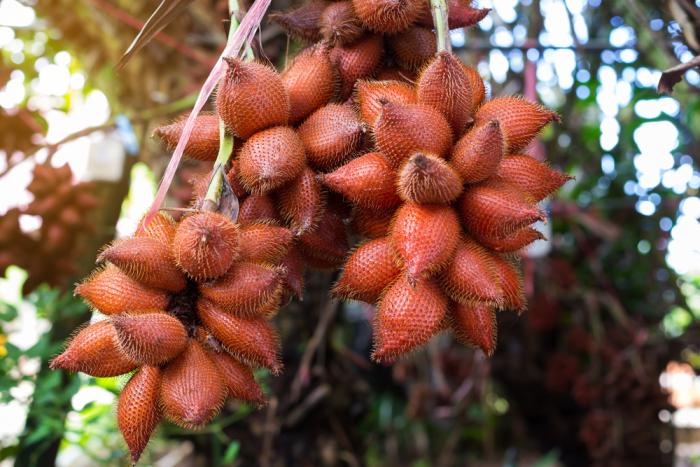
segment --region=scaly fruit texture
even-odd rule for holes
[[[334,290],[337,295],[376,304],[374,359],[388,362],[425,344],[434,335],[449,327],[460,340],[477,346],[491,355],[496,343],[495,310],[525,308],[520,272],[511,255],[542,236],[530,225],[545,218],[536,203],[558,189],[569,177],[522,153],[556,113],[519,97],[485,98],[485,86],[476,70],[448,51],[436,53],[429,2],[422,0],[350,0],[333,2],[314,0],[296,9],[272,17],[291,35],[312,43],[280,73],[263,64],[231,58],[217,92],[216,111],[237,141],[227,178],[240,203],[237,246],[249,245],[258,225],[289,229],[290,247],[283,253],[277,251],[231,254],[233,246],[196,248],[197,233],[174,258],[192,280],[204,280],[214,268],[230,268],[225,279],[214,279],[202,285],[198,316],[222,344],[246,342],[253,328],[238,333],[240,321],[253,315],[268,316],[276,309],[269,301],[278,294],[269,282],[280,280],[284,298],[302,293],[304,266],[332,269],[347,264]],[[449,0],[449,28],[473,27],[489,10],[473,8],[470,0]],[[212,152],[211,141],[216,133],[205,116],[199,116],[201,128],[188,148],[193,157]],[[190,270],[188,261],[198,259],[200,250],[221,253],[200,271]],[[367,238],[347,258],[348,232]],[[240,282],[258,291],[254,302],[240,303],[253,299],[232,285]],[[270,355],[241,353],[242,358],[264,365]],[[255,259],[280,260],[284,268],[255,266]],[[199,183],[193,207],[199,208],[207,185]],[[181,130],[178,125],[156,133],[177,139]]]
[[[133,237],[115,241],[104,249],[98,257],[101,266],[76,288],[76,293],[107,318],[82,328],[51,363],[52,367],[99,377],[111,377],[135,371],[121,393],[117,410],[118,424],[135,463],[144,450],[152,433],[163,418],[188,429],[201,428],[215,417],[229,397],[261,405],[265,398],[253,375],[253,368],[266,368],[274,374],[281,372],[278,337],[268,318],[277,311],[286,289],[286,270],[282,263],[293,241],[289,229],[263,223],[251,223],[241,227],[220,213],[200,211],[175,222],[167,215],[160,213]]]

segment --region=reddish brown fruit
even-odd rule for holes
[[[298,131],[306,150],[306,155],[310,165],[321,170],[329,170],[338,166],[349,156],[357,151],[363,139],[366,128],[350,105],[330,104],[317,110],[299,127]]]
[[[398,193],[403,200],[421,204],[444,203],[449,203],[456,199],[462,193],[462,181],[459,175],[445,160],[434,155],[420,152],[410,157],[399,172],[398,181]]]
[[[492,254],[472,240],[464,239],[455,250],[452,260],[441,276],[441,281],[444,291],[454,300],[460,303],[465,303],[469,301],[482,301],[492,303],[503,303],[503,293],[499,286],[499,276]]]
[[[299,248],[308,265],[322,269],[331,268],[335,268],[341,265],[347,253],[348,247],[347,235],[344,222],[341,216],[333,209],[326,207],[319,219],[318,227],[312,231],[308,231],[299,237]]]
[[[176,262],[188,275],[198,281],[208,280],[221,276],[228,270],[239,255],[239,227],[223,215],[212,212],[200,212],[187,217],[179,223],[173,243],[173,251]]]
[[[266,224],[250,224],[241,228],[239,239],[240,244],[240,261],[257,262],[275,264],[279,263],[286,254],[292,243],[292,233],[289,229],[277,226]]]
[[[466,189],[460,203],[460,210],[465,229],[478,240],[482,238],[493,238],[502,239],[514,233],[522,228],[539,220],[545,220],[545,214],[533,203],[529,201],[513,187],[501,182],[490,180],[484,183],[472,186]]]
[[[368,241],[355,250],[346,261],[342,273],[333,290],[334,295],[347,299],[360,300],[369,303],[375,303],[379,298],[385,288],[394,281],[400,272],[395,260],[395,254],[388,239],[382,238]]]
[[[496,175],[506,182],[518,188],[534,200],[538,202],[545,198],[557,190],[572,177],[553,169],[546,164],[537,160],[530,156],[517,154],[504,158],[498,168]]]
[[[209,355],[216,364],[225,383],[228,393],[228,397],[244,401],[254,402],[259,405],[265,403],[265,397],[261,389],[256,382],[250,367],[243,364],[224,352],[210,352]]]
[[[557,113],[519,97],[508,96],[496,98],[487,102],[479,108],[474,117],[476,126],[482,125],[493,120],[499,121],[507,146],[506,153],[516,153],[526,148],[545,125],[552,121],[560,121]]]
[[[470,302],[463,304],[457,303],[452,307],[450,315],[452,328],[456,338],[465,345],[479,347],[488,357],[492,356],[495,350],[497,341],[497,327],[495,309],[488,304],[476,302]]]
[[[156,239],[169,246],[171,245],[175,234],[176,225],[172,217],[166,213],[162,212],[158,212],[150,221],[148,225],[143,229],[143,220],[141,220],[134,236],[137,237],[146,237]]]
[[[351,1],[348,0],[331,3],[323,12],[319,21],[320,31],[324,40],[332,44],[350,44],[360,39],[364,33],[363,25],[354,12]]]
[[[510,309],[520,312],[524,311],[526,307],[526,301],[524,291],[523,280],[520,272],[516,266],[503,256],[494,255],[493,257],[499,278],[499,283],[504,295],[504,302],[501,308]]]
[[[448,28],[455,29],[475,26],[476,24],[487,16],[491,9],[487,8],[483,9],[475,8],[471,6],[472,0],[448,0]],[[433,21],[429,3],[424,3],[418,22],[425,27],[432,27]]]
[[[282,272],[277,268],[261,264],[242,262],[237,262],[226,275],[218,281],[200,285],[200,293],[215,304],[220,310],[241,315],[251,315],[258,314],[261,308],[272,300],[279,300],[282,287]]]
[[[231,58],[225,58],[229,68],[218,88],[216,103],[219,115],[227,126],[235,135],[245,139],[260,131],[273,127],[287,124],[290,113],[290,105],[284,84],[279,74],[271,68],[263,64]]]
[[[247,196],[247,193],[240,180],[240,165],[238,159],[234,159],[236,160],[231,161],[231,167],[227,174],[227,180],[236,196],[241,199]],[[201,196],[203,197],[205,193]]]
[[[422,27],[414,27],[402,33],[388,37],[388,42],[394,53],[394,57],[401,66],[411,70],[417,70],[424,66],[428,61],[434,57],[437,49],[436,38],[435,34],[431,29]]]
[[[365,25],[369,29],[379,33],[392,34],[405,30],[418,19],[422,9],[423,0],[352,0],[353,6],[358,17]]]
[[[261,317],[243,317],[228,313],[219,309],[207,300],[199,300],[198,305],[199,315],[207,329],[215,336],[232,355],[244,361],[270,369],[274,375],[281,372],[282,366],[278,358],[279,342],[278,337],[268,321]]]
[[[330,51],[326,45],[318,44],[301,51],[283,72],[281,76],[289,96],[290,106],[290,123],[300,122],[317,109],[329,102],[334,94],[337,80],[330,58]]]
[[[300,234],[314,228],[323,209],[323,203],[321,191],[321,187],[313,171],[309,168],[305,167],[301,174],[295,179],[277,191],[277,202],[281,215],[293,230],[294,235]]]
[[[242,225],[251,223],[268,222],[276,222],[280,220],[272,199],[267,195],[250,195],[241,203],[238,218],[238,222]]]
[[[379,65],[381,61],[383,52],[382,36],[372,35],[352,45],[346,46],[337,45],[332,49],[330,57],[339,74],[341,83],[340,90],[340,100],[344,101],[351,95],[355,82],[359,79],[366,77],[371,76]]]
[[[400,275],[396,281],[387,289],[380,302],[375,320],[375,347],[372,357],[375,361],[383,362],[392,361],[401,355],[411,351],[427,343],[433,336],[439,332],[447,312],[448,301],[437,285],[428,280],[420,280],[415,284],[404,275]]]
[[[239,157],[240,171],[240,178],[247,191],[258,194],[262,194],[279,187],[292,180],[300,174],[305,165],[305,153],[303,144],[296,131],[290,127],[274,127],[257,133],[247,140],[242,149]]]
[[[485,99],[485,91],[486,93],[484,82],[479,73],[476,69],[466,64],[462,64],[464,72],[465,72],[468,80],[468,87],[471,91],[471,101],[474,109],[479,108]]]
[[[438,271],[449,262],[458,243],[461,230],[456,212],[451,207],[436,205],[421,205],[413,203],[405,203],[398,210],[391,229],[391,242],[404,263],[406,275],[411,282],[417,281],[420,277]]]
[[[352,230],[367,238],[379,238],[388,235],[390,225],[395,213],[395,209],[377,210],[366,208],[359,206],[355,206],[351,224]]]
[[[417,96],[420,103],[431,106],[440,111],[451,125],[454,135],[458,137],[463,133],[468,123],[472,121],[472,116],[475,106],[471,99],[473,92],[469,87],[470,81],[460,60],[452,53],[444,51],[436,55],[423,70],[417,84]]]
[[[452,165],[462,177],[464,183],[476,183],[484,180],[495,174],[503,157],[506,143],[498,120],[493,120],[483,125],[473,128],[460,139],[453,149],[451,160]]]
[[[176,424],[187,429],[199,429],[211,421],[218,413],[222,407],[227,394],[227,388],[215,363],[211,360],[202,346],[196,341],[190,338],[186,350],[163,370],[161,388],[161,405],[163,413],[167,419]]]
[[[81,296],[91,307],[95,308],[104,314],[110,315],[127,311],[148,310],[164,310],[168,303],[168,295],[163,291],[149,288],[134,280],[122,272],[116,266],[108,265],[104,268],[96,271],[75,288],[75,294]]]
[[[394,104],[413,104],[417,102],[414,87],[408,84],[397,81],[385,81],[359,80],[356,85],[356,92],[355,99],[357,103],[362,121],[372,126],[382,111],[383,103],[390,102]]]
[[[347,199],[355,204],[374,209],[386,209],[397,206],[401,203],[401,199],[397,195],[395,186],[396,174],[385,157],[381,154],[375,152],[366,154],[351,161],[332,172],[327,174],[320,174],[319,178],[323,184],[333,191],[341,194]]]
[[[218,115],[211,113],[200,113],[196,118],[193,130],[188,140],[184,151],[184,155],[190,158],[203,161],[214,161],[218,153],[219,145],[219,119]],[[188,116],[184,116],[171,124],[159,127],[154,131],[154,135],[160,138],[170,150],[174,149],[178,142],[184,128]]]
[[[315,0],[303,3],[300,7],[293,10],[282,12],[275,12],[270,15],[270,20],[280,25],[288,35],[309,42],[315,42],[321,40],[322,37],[319,28],[319,22],[322,14],[329,4],[327,1]]]
[[[107,321],[99,321],[84,328],[70,341],[64,352],[53,359],[50,364],[51,369],[61,369],[71,372],[81,372],[96,377],[113,377],[127,373],[136,368],[137,363],[126,355],[116,344],[116,332],[112,324]]]
[[[530,227],[526,227],[502,239],[496,238],[483,238],[479,241],[487,247],[497,252],[505,253],[518,251],[535,241],[540,240],[544,240],[547,238],[539,231]]]
[[[398,167],[411,155],[416,152],[421,151],[443,156],[447,153],[452,144],[452,133],[449,125],[441,113],[429,106],[418,104],[399,105],[389,102],[384,104],[380,115],[376,120],[374,126],[374,133],[378,150],[383,153],[394,167]]]
[[[151,436],[161,419],[159,404],[159,398],[161,379],[161,370],[156,367],[144,366],[130,378],[119,396],[117,410],[117,420],[119,428],[130,452],[132,462],[136,463],[146,447]]]
[[[382,67],[376,74],[376,81],[397,81],[403,83],[408,84],[412,86],[417,78],[415,72],[397,67]]]
[[[299,252],[297,246],[293,245],[289,250],[286,256],[282,260],[280,266],[286,270],[286,274],[284,278],[284,282],[288,292],[296,295],[300,300],[303,296],[304,282],[304,265],[303,258]]]
[[[116,339],[122,351],[132,359],[142,364],[156,366],[167,362],[179,355],[186,347],[188,339],[187,331],[178,319],[166,313],[147,313],[131,315],[125,313],[112,316],[111,320],[116,332]]]
[[[133,279],[149,287],[158,288],[176,292],[185,288],[186,281],[184,276],[174,263],[170,248],[165,244],[155,239],[146,237],[134,237],[115,241],[99,255],[98,261],[108,261],[117,266],[123,272]]]

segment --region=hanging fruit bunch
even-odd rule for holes
[[[184,217],[178,224],[161,212],[133,237],[116,241],[103,250],[98,259],[103,265],[76,288],[76,293],[107,318],[84,327],[51,363],[52,367],[99,377],[111,377],[135,371],[120,394],[117,414],[119,427],[129,447],[134,463],[139,457],[162,417],[182,427],[194,429],[203,427],[219,412],[228,397],[261,404],[265,397],[253,377],[252,368],[263,367],[276,374],[281,371],[278,338],[268,319],[278,310],[283,291],[284,268],[278,265],[291,241],[291,232],[284,228],[263,224],[240,226],[222,214],[203,211]]]
[[[132,238],[115,243],[99,256],[107,265],[78,287],[77,293],[109,318],[83,329],[52,365],[97,376],[113,376],[139,368],[120,397],[118,422],[136,460],[161,416],[184,427],[198,428],[212,419],[227,395],[246,400],[262,400],[249,369],[252,365],[280,371],[277,340],[268,320],[285,298],[303,293],[303,268],[345,269],[333,292],[338,296],[377,304],[374,359],[387,362],[424,344],[435,334],[450,326],[460,339],[494,352],[496,308],[525,309],[519,272],[508,255],[541,236],[528,225],[545,217],[535,204],[559,187],[568,177],[521,153],[556,113],[514,96],[485,102],[485,88],[477,72],[446,49],[447,29],[438,27],[437,41],[431,29],[431,12],[427,0],[359,0],[336,2],[316,1],[274,18],[295,36],[315,43],[301,52],[281,73],[262,63],[231,57],[217,91],[216,112],[199,115],[185,149],[186,157],[214,163],[213,180],[223,159],[226,166],[225,187],[241,205],[231,217],[209,211],[212,184],[207,176],[194,184],[193,213],[176,224],[161,213]],[[473,26],[489,11],[471,8],[469,1],[449,1],[449,28]],[[184,118],[155,131],[167,146],[175,147],[185,127]],[[348,258],[348,224],[352,234],[366,239]]]
[[[86,214],[98,206],[99,202],[94,193],[94,185],[86,182],[74,183],[71,168],[66,164],[60,167],[54,167],[47,163],[35,165],[33,177],[27,189],[34,197],[33,201],[24,208],[15,208],[8,211],[2,218],[0,233],[0,264],[3,268],[11,264],[15,264],[27,270],[28,277],[23,287],[25,294],[43,283],[61,287],[66,286],[66,279],[76,272],[73,263],[78,252],[78,241],[82,235],[94,232],[94,226]],[[19,228],[19,219],[20,215],[32,215],[41,217],[41,226],[37,231],[25,233]]]

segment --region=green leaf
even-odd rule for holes
[[[240,450],[240,441],[234,441],[229,444],[224,455],[223,460],[223,464],[229,464],[233,462],[237,457]]]

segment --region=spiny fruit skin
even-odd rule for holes
[[[98,261],[108,261],[116,266],[123,272],[133,279],[150,287],[164,289],[175,292],[182,290],[186,284],[185,277],[172,261],[172,255],[169,246],[158,240],[146,237],[134,237],[126,239],[117,240],[99,254]]]
[[[462,136],[454,147],[450,162],[460,175],[465,183],[475,183],[483,181],[495,174],[503,158],[506,143],[498,120],[491,120],[485,124],[472,129]]]
[[[357,151],[362,141],[366,128],[350,105],[330,104],[316,110],[299,128],[299,134],[306,150],[307,159],[310,165],[321,170],[329,170],[339,165],[349,156]]]
[[[150,221],[147,226],[144,227],[142,219],[139,224],[139,225],[133,237],[145,237],[154,239],[159,241],[166,245],[170,246],[174,237],[176,228],[174,219],[166,213],[162,212],[158,212]]]
[[[187,345],[188,339],[187,332],[181,322],[175,317],[165,313],[159,312],[129,315],[125,313],[112,316],[111,321],[116,331],[116,339],[122,351],[132,359],[144,365],[156,366],[168,362],[182,352]]]
[[[493,238],[502,239],[514,233],[520,229],[537,221],[545,219],[544,213],[530,200],[512,186],[498,181],[491,180],[487,182],[469,187],[465,191],[460,202],[460,210],[465,229],[478,240],[482,238]]]
[[[380,152],[385,155],[394,167],[399,167],[409,156],[418,151],[422,151],[442,156],[446,155],[452,144],[452,130],[443,115],[432,107],[420,104],[401,105],[388,102],[383,105],[381,113],[374,123],[374,134],[377,146]]]
[[[238,220],[241,225],[245,225],[250,223],[267,222],[275,223],[280,220],[272,198],[268,195],[258,195],[252,194],[244,199],[240,206]]]
[[[390,102],[396,104],[412,104],[416,103],[416,94],[414,88],[409,84],[397,81],[382,81],[358,80],[355,87],[355,98],[359,112],[362,121],[369,125],[374,125],[377,118],[382,112],[383,103]]]
[[[319,28],[319,23],[322,13],[328,7],[329,2],[321,0],[313,0],[302,4],[299,8],[284,12],[275,12],[270,15],[270,20],[280,25],[290,36],[310,42],[319,41],[322,37]]]
[[[324,40],[332,44],[349,44],[354,42],[361,38],[364,33],[364,29],[362,24],[355,14],[351,1],[348,0],[331,3],[323,12],[319,20],[319,28]]]
[[[414,282],[425,275],[438,271],[447,264],[457,246],[460,234],[460,228],[457,214],[451,207],[436,205],[423,205],[412,203],[404,203],[398,210],[391,229],[391,242],[404,263],[407,279]]]
[[[349,249],[348,244],[346,229],[342,216],[331,206],[327,206],[320,217],[317,228],[311,231],[306,232],[298,238],[298,244],[300,252],[309,266],[320,269],[334,269],[341,265]]]
[[[290,109],[289,99],[282,79],[276,71],[263,64],[231,58],[227,58],[228,70],[219,86],[216,102],[218,113],[228,128],[236,135],[245,139],[262,130],[281,125],[286,125],[289,119]]]
[[[90,306],[99,310],[103,313],[109,315],[127,311],[153,309],[161,310],[166,308],[168,301],[167,295],[164,291],[147,287],[129,277],[113,265],[108,265],[102,269],[97,270],[75,288],[75,294],[81,296]]]
[[[468,87],[471,91],[471,101],[474,109],[479,108],[483,102],[486,96],[486,90],[484,82],[479,73],[475,68],[465,64],[463,64],[463,69],[467,77],[468,83]]]
[[[454,29],[470,27],[475,25],[487,16],[490,11],[489,7],[482,9],[472,7],[472,0],[448,0],[448,28]],[[421,12],[418,23],[429,28],[433,26],[433,21],[429,2],[425,3]]]
[[[459,175],[445,160],[434,155],[420,152],[411,156],[401,169],[398,178],[398,192],[402,200],[422,204],[436,204],[449,203],[458,198],[462,191],[463,185]]]
[[[333,291],[334,295],[349,299],[360,300],[369,303],[373,303],[379,299],[384,289],[395,280],[400,273],[391,244],[387,238],[381,238],[368,241],[356,249],[346,260],[342,274],[335,285]]]
[[[244,143],[239,156],[240,172],[241,181],[248,191],[257,194],[263,194],[280,187],[298,176],[304,168],[306,160],[303,143],[294,128],[283,126],[280,126],[261,131],[255,134]]]
[[[386,291],[380,301],[375,319],[375,347],[372,357],[377,362],[388,362],[425,344],[441,329],[443,320],[447,314],[448,301],[437,285],[430,280],[422,279],[415,284],[405,275],[400,275],[397,279]]]
[[[337,45],[332,49],[330,57],[333,64],[336,68],[340,79],[340,89],[339,96],[341,101],[347,99],[351,94],[357,80],[372,75],[380,63],[383,55],[383,45],[381,36],[375,35],[371,35],[351,45]]]
[[[323,209],[323,201],[321,187],[313,171],[309,167],[305,167],[299,176],[278,190],[276,194],[277,206],[281,215],[290,226],[295,236],[313,229],[316,225]]]
[[[459,59],[452,53],[444,51],[437,54],[426,66],[422,71],[417,84],[417,96],[420,103],[432,106],[442,112],[450,124],[455,135],[461,134],[471,119],[475,104],[471,101],[472,91],[469,87],[470,81]]]
[[[200,300],[198,304],[198,312],[205,326],[233,356],[257,366],[268,368],[274,374],[279,374],[283,368],[278,355],[279,349],[279,341],[278,337],[270,325],[264,318],[255,316],[251,317],[243,317],[221,310],[211,302],[207,300]]]
[[[173,250],[176,263],[189,275],[196,280],[212,279],[221,276],[228,270],[239,255],[239,227],[221,214],[210,212],[201,212],[187,217],[178,225],[173,243]]]
[[[362,236],[370,239],[383,237],[388,235],[390,225],[395,213],[396,209],[385,209],[379,210],[367,208],[358,205],[354,207],[351,223],[352,229]]]
[[[199,429],[211,421],[218,413],[222,407],[227,394],[226,387],[218,369],[201,345],[197,341],[190,339],[184,352],[163,370],[161,388],[161,406],[164,416],[173,423],[188,429]]]
[[[518,188],[524,193],[531,197],[534,201],[538,202],[545,198],[557,190],[572,177],[553,169],[543,162],[541,162],[530,156],[519,154],[514,154],[504,158],[499,166],[496,174],[499,178],[512,185]]]
[[[385,209],[397,206],[402,202],[396,193],[395,182],[395,173],[387,160],[382,154],[374,152],[366,154],[354,159],[330,173],[319,175],[321,182],[330,189],[342,195],[347,199],[359,205],[375,209]]]
[[[81,372],[96,377],[114,377],[131,371],[137,366],[137,362],[128,357],[116,344],[116,330],[109,321],[99,321],[84,328],[71,340],[64,352],[53,359],[50,365],[53,370],[59,368],[72,372]]]
[[[290,123],[296,123],[302,121],[314,111],[327,103],[333,97],[337,83],[337,78],[330,59],[330,51],[327,46],[320,44],[308,48],[298,54],[287,68],[282,72],[281,77],[289,97],[290,105]]]
[[[524,248],[537,240],[544,240],[547,238],[539,231],[530,227],[525,227],[508,236],[503,238],[482,238],[481,241],[485,246],[494,251],[502,253],[506,253],[515,252]]]
[[[132,462],[136,463],[147,445],[151,435],[161,420],[161,414],[159,404],[159,395],[161,383],[161,371],[159,367],[144,366],[133,375],[127,383],[119,396],[117,408],[117,419],[119,428],[129,448]]]
[[[456,338],[467,345],[478,347],[488,356],[492,356],[495,350],[497,341],[497,327],[495,309],[491,306],[487,304],[479,302],[468,302],[464,303],[456,303],[451,307],[450,316],[451,325]]]
[[[270,264],[278,264],[286,254],[290,247],[293,239],[292,232],[287,228],[261,223],[253,223],[241,228],[239,237],[240,255],[240,261],[269,263]]]
[[[510,309],[519,312],[523,312],[527,306],[526,302],[521,274],[512,262],[503,256],[494,255],[493,258],[499,278],[499,283],[504,295],[504,301],[501,307],[505,309]]]
[[[434,57],[437,46],[435,35],[431,29],[422,27],[414,27],[404,32],[388,37],[388,42],[394,53],[396,61],[402,66],[410,70],[417,70],[424,66],[430,59]]]
[[[282,284],[282,271],[274,267],[255,263],[237,262],[221,280],[211,284],[201,284],[200,289],[202,296],[210,300],[221,310],[240,315],[258,315],[260,308],[271,300],[280,297]]]
[[[192,159],[204,161],[214,161],[217,155],[219,146],[219,118],[216,114],[210,113],[200,113],[196,118],[193,130],[184,150],[184,155]],[[163,126],[158,128],[154,131],[154,135],[160,138],[168,148],[174,149],[183,131],[187,117],[185,116],[168,125]]]
[[[523,98],[510,96],[495,98],[485,103],[479,108],[474,117],[474,126],[479,126],[493,120],[499,121],[507,146],[506,153],[516,153],[526,148],[543,127],[553,121],[559,121],[559,116],[554,112]]]
[[[408,28],[411,24],[417,20],[421,12],[423,0],[353,0],[353,7],[359,19],[364,23],[367,28],[376,32],[390,34],[400,32]]]
[[[446,293],[454,300],[459,303],[464,303],[468,301],[480,301],[497,304],[502,303],[504,299],[502,290],[499,285],[499,274],[492,254],[472,240],[463,239],[456,249],[452,259],[441,276],[441,282]]]
[[[286,274],[284,278],[285,294],[283,298],[290,299],[291,295],[295,295],[301,300],[303,296],[304,284],[304,261],[296,245],[293,245],[282,260],[280,266],[286,270]]]
[[[209,356],[215,363],[218,368],[227,390],[229,397],[240,400],[253,402],[260,405],[265,402],[265,397],[261,389],[256,382],[251,369],[224,352],[210,352]]]

